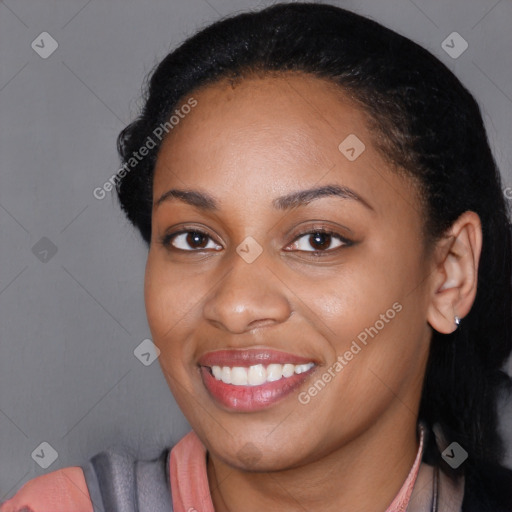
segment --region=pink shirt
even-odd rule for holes
[[[81,467],[67,467],[32,479],[19,490],[14,497],[0,505],[0,512],[17,512],[24,507],[29,507],[34,512],[94,512]],[[171,450],[170,465],[170,482],[172,493],[174,512],[214,512],[207,476],[206,459],[206,449],[193,430],[180,440]],[[424,432],[420,427],[420,443],[415,461],[403,485],[386,512],[402,512],[406,510],[419,469],[423,452]]]

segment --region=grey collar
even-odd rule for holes
[[[422,462],[420,467],[406,512],[460,512],[462,505],[464,494],[464,477],[462,476],[454,483],[446,474],[438,468]],[[448,443],[446,441],[439,426],[435,424],[434,431],[437,445],[441,452],[445,449]]]

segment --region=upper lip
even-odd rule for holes
[[[311,362],[315,362],[312,358],[304,357],[289,353],[263,348],[254,348],[252,349],[226,349],[209,352],[200,357],[197,363],[201,366],[213,367],[211,366],[246,367],[259,364],[267,365],[270,364],[284,364],[288,363],[297,365]]]

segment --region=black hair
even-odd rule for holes
[[[152,186],[154,167],[161,141],[130,169],[125,166],[159,126],[164,125],[175,108],[199,88],[225,78],[238,78],[257,73],[301,72],[324,78],[337,85],[364,110],[375,134],[375,143],[387,160],[417,183],[424,205],[426,239],[431,242],[439,239],[463,212],[470,210],[478,214],[482,223],[483,245],[478,274],[478,289],[473,307],[454,333],[445,336],[434,330],[418,417],[431,427],[438,422],[449,442],[456,441],[469,453],[469,459],[456,470],[456,474],[480,465],[500,464],[504,446],[498,430],[498,407],[501,390],[510,389],[510,380],[503,367],[512,349],[511,239],[507,206],[502,189],[500,176],[491,151],[478,104],[470,93],[444,64],[419,45],[370,19],[331,5],[314,3],[275,4],[258,12],[249,12],[222,19],[198,32],[165,57],[152,73],[143,109],[139,117],[121,132],[118,139],[118,149],[125,171],[116,186],[121,207],[149,247],[151,238]],[[424,458],[440,465],[447,474],[453,474],[433,443],[429,442]]]

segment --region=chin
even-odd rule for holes
[[[287,446],[282,443],[259,443],[247,439],[247,441],[240,440],[235,447],[232,442],[228,442],[228,446],[225,447],[221,446],[215,448],[215,453],[227,464],[240,470],[254,472],[266,472],[281,471],[300,466],[304,463],[304,457],[302,453],[298,453],[297,448],[301,444],[287,439],[291,443]]]

